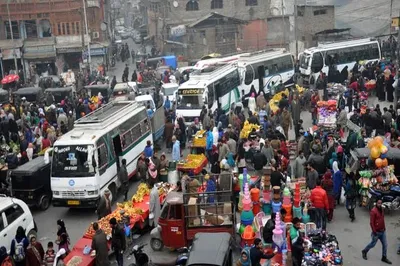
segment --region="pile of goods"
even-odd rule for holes
[[[317,103],[318,109],[318,125],[324,127],[336,127],[336,123],[337,107],[336,109],[337,101],[335,100],[330,100],[326,101],[320,101]]]
[[[201,171],[200,167],[201,168],[207,163],[207,159],[205,155],[203,154],[189,154],[186,158],[186,160],[178,162],[177,168],[182,171],[188,171],[193,170],[195,174],[197,174]]]
[[[206,131],[204,130],[198,130],[193,139],[192,146],[193,147],[206,147]]]
[[[136,193],[131,199],[133,203],[139,203],[143,201],[144,196],[146,196],[150,194],[150,190],[147,185],[148,184],[142,183],[138,186],[138,188]]]
[[[297,91],[299,94],[299,96],[302,96],[304,94],[305,90],[305,88],[300,86],[297,84],[296,83],[295,87]]]
[[[333,84],[328,84],[327,88],[328,94],[330,99],[336,99],[338,98],[340,94],[344,93],[346,91],[346,87],[343,85],[339,83],[335,83]]]
[[[372,90],[376,88],[376,81],[374,80],[370,80],[364,84],[365,88],[368,90]]]
[[[75,256],[71,258],[72,259],[68,261],[67,266],[79,266],[83,261],[82,257],[78,256]]]
[[[252,124],[250,123],[246,120],[242,129],[240,133],[240,138],[243,139],[248,138],[248,136],[252,131],[254,128],[257,132],[258,131],[260,130],[260,126],[255,124]]]
[[[339,248],[338,242],[335,236],[318,230],[315,230],[307,234],[309,235],[305,241],[306,246],[302,265],[343,265],[343,258],[341,254],[341,250]]]
[[[269,105],[270,109],[273,113],[277,113],[279,110],[279,106],[278,106],[281,99],[282,99],[282,95],[285,94],[287,96],[289,95],[289,91],[286,89],[285,91],[281,91],[281,92],[275,94],[269,102]]]

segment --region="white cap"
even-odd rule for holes
[[[22,97],[21,100],[26,100],[26,97]]]

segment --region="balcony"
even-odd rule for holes
[[[82,6],[82,0],[57,0],[49,1],[45,2],[37,0],[11,0],[9,4],[9,11],[13,19],[21,17],[24,19],[30,18],[33,19],[37,17],[34,15],[43,14],[56,13],[63,12],[80,9]],[[0,16],[8,16],[7,5],[8,0],[0,0]],[[89,2],[94,2],[93,0]]]

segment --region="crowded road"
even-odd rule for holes
[[[344,260],[344,265],[355,266],[372,266],[383,265],[380,260],[381,252],[380,243],[368,253],[368,261],[363,260],[361,256],[361,250],[370,242],[370,233],[369,216],[368,211],[364,208],[356,208],[356,221],[351,224],[346,208],[342,205],[335,209],[333,221],[327,227],[329,232],[335,235],[338,239]],[[45,211],[33,210],[33,214],[38,227],[38,238],[44,246],[49,241],[54,241],[56,238],[57,227],[56,223],[57,219],[61,219],[65,222],[71,241],[71,247],[80,239],[91,223],[97,220],[97,216],[94,210],[59,208],[51,207]],[[400,243],[399,224],[399,212],[393,212],[386,215],[386,220],[388,244],[388,257],[393,263],[393,265],[400,265],[400,256],[396,254],[397,247]],[[146,245],[145,250],[151,258],[159,260],[164,258],[173,256],[166,248],[164,252],[152,252],[150,247]],[[121,78],[125,63],[117,62],[116,66],[108,71],[107,76],[117,75],[117,82],[121,82]],[[301,117],[304,122],[305,127],[311,127],[311,115],[307,112],[302,112]],[[129,194],[130,198],[136,191],[139,182],[132,182],[130,186]],[[136,240],[136,243],[149,243],[149,235],[148,233]],[[137,50],[137,46],[130,38],[128,41],[129,49],[133,49]],[[128,254],[124,264],[127,265],[135,261]],[[369,102],[369,107],[379,102],[373,97]],[[129,60],[130,75],[135,67],[131,60]],[[380,103],[381,108],[390,105],[386,103]],[[290,133],[290,138],[294,139],[294,133],[292,129]],[[122,202],[122,195],[117,199]],[[170,154],[165,154],[170,158]]]

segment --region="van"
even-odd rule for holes
[[[27,238],[31,235],[37,236],[37,227],[30,210],[28,206],[21,200],[3,195],[0,195],[0,241],[1,245],[5,246],[8,252],[10,252],[11,244],[12,241],[15,237],[17,229],[20,225],[24,228]]]

